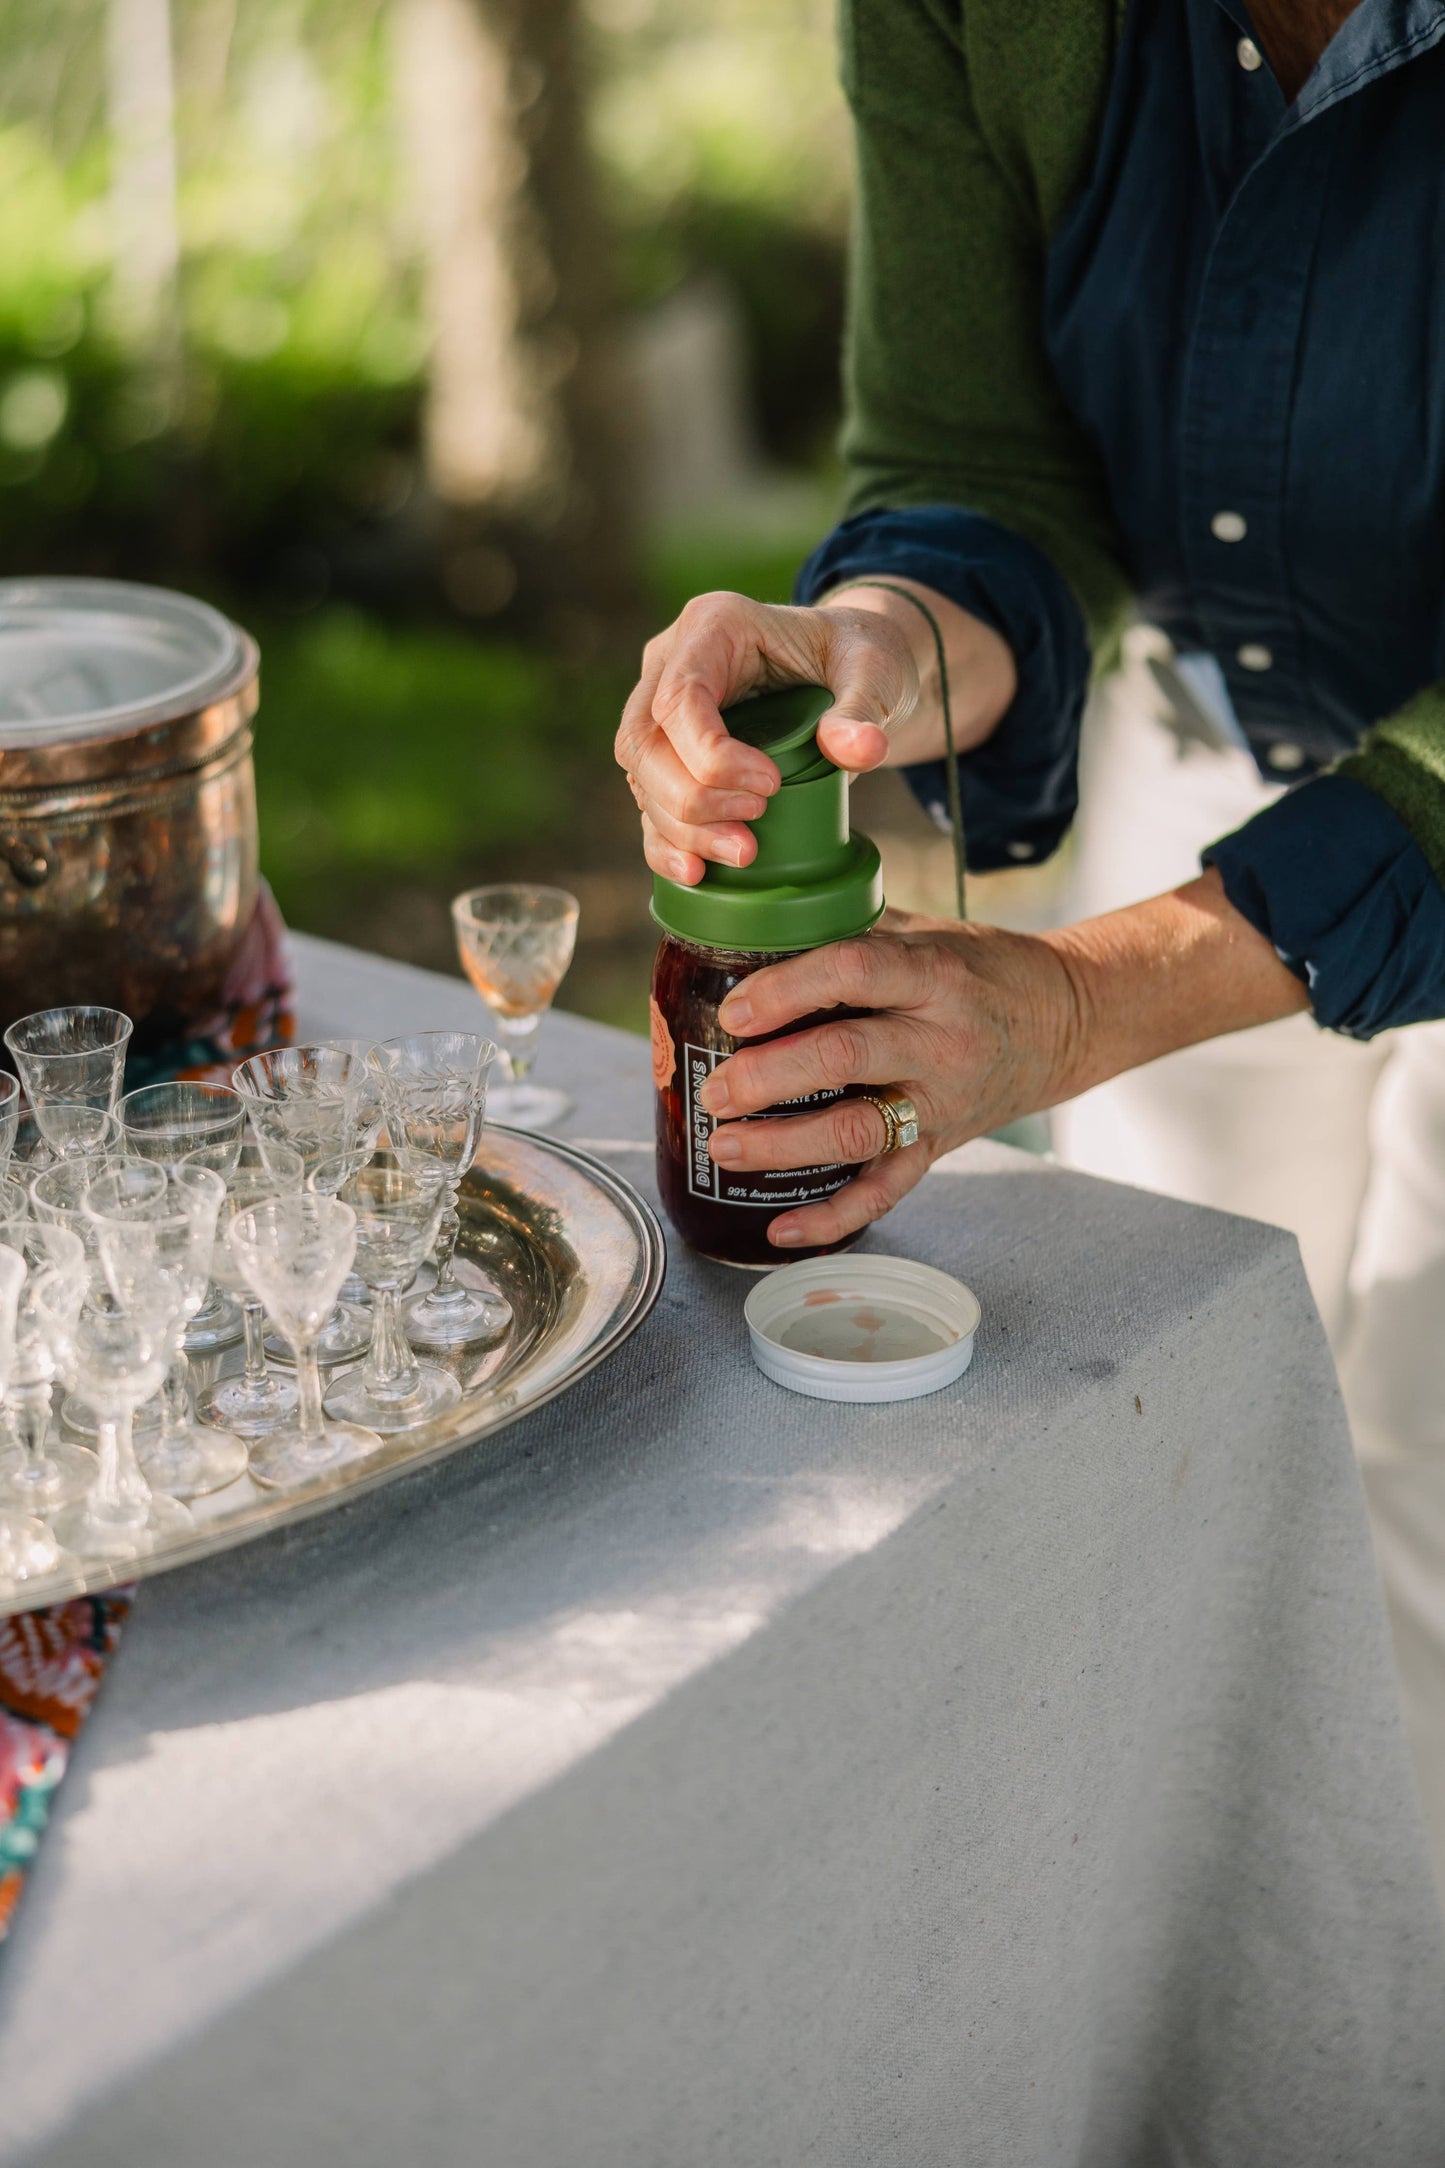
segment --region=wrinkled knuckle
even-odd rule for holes
[[[678,622],[686,625],[690,631],[710,626],[727,616],[741,603],[742,597],[727,591],[717,590],[703,593],[690,599],[684,607]]]
[[[704,786],[696,782],[692,782],[680,789],[675,809],[676,817],[685,824],[691,826],[704,826],[709,819],[708,794]]]
[[[861,1071],[866,1059],[866,1043],[861,1032],[852,1023],[843,1022],[823,1027],[818,1034],[817,1054],[825,1079],[830,1083],[850,1082]]]
[[[881,1118],[875,1109],[862,1102],[848,1102],[838,1109],[836,1120],[836,1133],[840,1154],[847,1162],[860,1162],[875,1157],[882,1149]]]
[[[848,998],[866,998],[877,984],[879,959],[876,947],[867,940],[860,938],[839,943],[834,952],[834,968],[839,988]]]

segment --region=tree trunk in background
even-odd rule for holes
[[[167,421],[179,386],[181,342],[178,308],[179,240],[174,100],[169,0],[108,0],[106,11],[106,89],[110,152],[109,204],[111,225],[112,307],[116,328],[142,364],[151,396],[159,403],[157,422]]]
[[[428,479],[442,516],[442,578],[452,602],[470,615],[489,616],[517,599],[562,630],[629,608],[635,595],[620,446],[626,427],[609,340],[605,230],[587,139],[577,0],[397,0],[397,79],[404,145],[424,267],[432,344],[425,425]]]

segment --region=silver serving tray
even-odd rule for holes
[[[247,1478],[193,1505],[194,1527],[127,1560],[67,1560],[52,1574],[0,1593],[0,1617],[192,1564],[320,1514],[489,1437],[560,1394],[616,1351],[653,1308],[665,1275],[665,1244],[655,1213],[625,1180],[591,1156],[567,1144],[495,1126],[485,1130],[479,1162],[462,1187],[459,1259],[476,1261],[502,1286],[514,1309],[514,1323],[501,1345],[446,1358],[426,1349],[425,1359],[451,1367],[463,1385],[463,1399],[435,1421],[389,1439],[377,1453],[284,1493],[261,1490]],[[234,1354],[221,1367],[238,1367]]]

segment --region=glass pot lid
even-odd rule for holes
[[[243,635],[218,611],[190,597],[142,585],[107,580],[58,578],[0,580],[0,752],[120,736],[204,705],[232,680],[244,651]]]

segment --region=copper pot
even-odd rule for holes
[[[136,1049],[162,1042],[214,1009],[257,902],[258,844],[252,749],[260,661],[254,641],[218,613],[183,596],[118,582],[48,579],[0,582],[0,1028],[34,1009],[73,1002],[114,1006],[134,1018]]]

